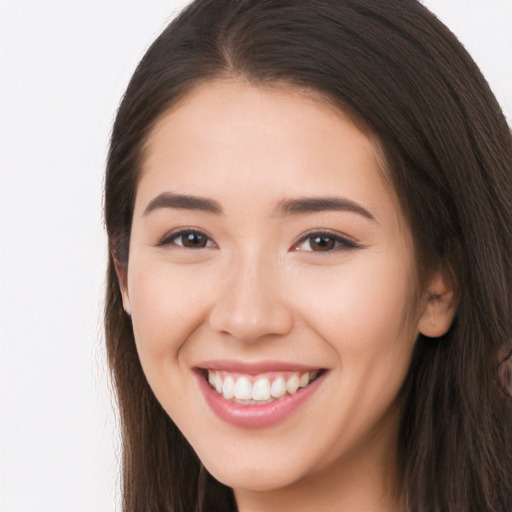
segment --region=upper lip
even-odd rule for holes
[[[289,371],[294,372],[304,372],[324,369],[320,366],[305,365],[298,363],[275,361],[265,361],[251,362],[235,360],[211,360],[197,364],[195,368],[202,370],[217,370],[235,373],[240,373],[250,375],[256,375],[269,372]]]

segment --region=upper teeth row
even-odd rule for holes
[[[213,388],[226,399],[231,399],[264,401],[280,398],[287,393],[291,394],[295,393],[298,389],[306,386],[316,377],[318,372],[314,371],[302,373],[294,373],[286,379],[282,376],[278,376],[271,382],[269,378],[262,376],[255,379],[253,384],[247,376],[240,376],[236,377],[229,375],[223,378],[220,371],[212,370],[208,370],[208,381]]]

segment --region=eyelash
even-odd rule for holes
[[[309,252],[336,252],[342,250],[348,250],[361,248],[358,244],[349,239],[338,234],[326,231],[311,231],[299,239],[293,246],[293,250],[297,251],[302,250]],[[206,234],[199,230],[187,229],[170,233],[156,244],[157,247],[174,244],[187,249],[195,250],[199,249],[217,247],[216,243]],[[199,240],[205,244],[193,247],[187,247],[184,237],[188,236]],[[315,251],[312,247],[311,243],[318,243],[321,248],[323,243],[325,248]],[[300,246],[309,242],[310,249],[299,249]],[[176,242],[181,238],[181,243]],[[188,241],[194,241],[190,237]]]
[[[174,244],[184,248],[193,250],[207,248],[212,247],[216,247],[215,243],[209,236],[202,232],[198,230],[190,229],[182,230],[176,232],[172,232],[167,235],[156,244],[157,247]],[[206,241],[204,246],[192,247],[188,247],[183,243],[186,236],[193,236],[204,239]],[[181,237],[181,245],[175,242]]]
[[[293,247],[294,250],[305,250],[308,252],[336,252],[342,250],[348,250],[361,248],[358,244],[349,239],[338,234],[327,231],[311,231],[300,239]],[[316,239],[316,243],[320,243],[320,239],[326,240],[335,244],[330,248],[328,247],[323,250],[314,251],[311,247],[311,245],[314,239]],[[300,246],[309,242],[310,249],[299,249]]]

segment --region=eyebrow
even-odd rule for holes
[[[325,211],[346,211],[358,214],[368,219],[376,222],[374,215],[368,210],[359,204],[351,200],[345,198],[331,197],[312,197],[310,198],[291,199],[283,201],[279,206],[279,210],[285,215],[292,215],[310,213]]]
[[[376,222],[374,215],[360,204],[346,198],[332,197],[305,197],[307,198],[288,199],[279,203],[277,210],[283,215],[295,215],[327,211],[346,211],[358,214],[368,219]],[[169,192],[165,192],[152,199],[143,212],[144,216],[159,208],[198,210],[216,214],[223,214],[222,208],[218,202],[212,199],[190,195],[186,195]]]
[[[159,195],[150,202],[146,207],[143,213],[144,216],[155,210],[162,208],[168,208],[194,210],[198,210],[218,214],[222,214],[222,209],[220,205],[217,201],[211,199],[200,197],[166,192]]]

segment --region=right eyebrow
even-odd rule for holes
[[[170,192],[164,192],[159,195],[150,201],[144,210],[143,214],[144,216],[158,209],[162,208],[199,210],[216,214],[222,214],[222,209],[220,205],[217,201],[207,198],[190,195],[177,194]]]
[[[291,199],[281,202],[279,206],[279,211],[286,215],[292,215],[303,214],[326,211],[345,211],[355,213],[369,220],[377,222],[376,218],[370,211],[354,201],[346,198],[338,197],[305,197],[303,198]]]

